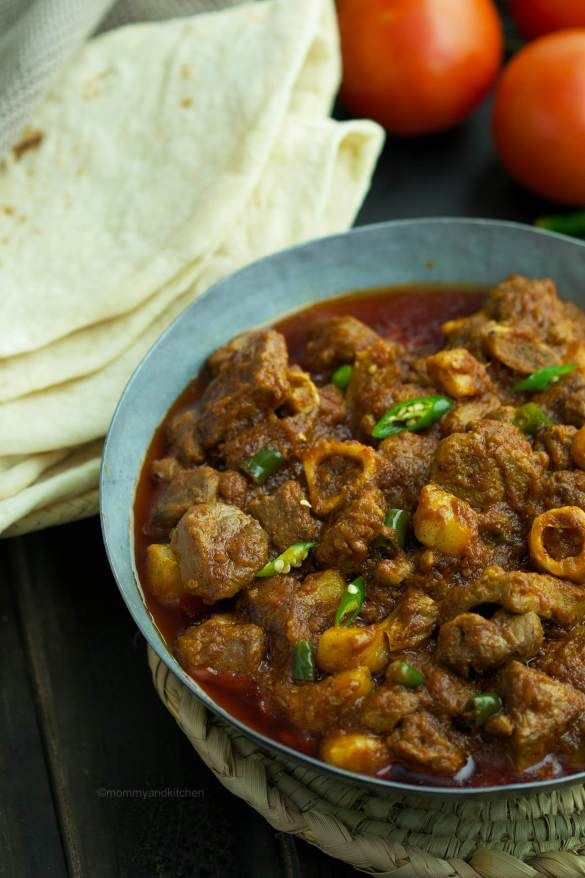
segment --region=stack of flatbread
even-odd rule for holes
[[[101,442],[128,377],[165,327],[197,296],[218,280],[256,258],[304,240],[341,230],[351,224],[365,194],[384,137],[371,121],[336,122],[328,118],[339,77],[339,50],[331,0],[268,0],[189,18],[124,27],[94,39],[83,48],[60,77],[17,144],[0,166],[0,532],[11,535],[96,513]]]

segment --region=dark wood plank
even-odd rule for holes
[[[7,878],[34,878],[39,875],[60,876],[65,873],[65,862],[58,825],[54,810],[49,778],[44,757],[43,743],[37,722],[37,716],[25,650],[20,635],[19,621],[11,587],[13,578],[8,561],[8,552],[5,545],[0,555],[0,876]]]
[[[69,873],[77,878],[165,876],[169,878],[190,875],[227,878],[245,876],[280,876],[284,874],[275,834],[257,814],[226,792],[202,763],[156,696],[149,677],[144,644],[120,599],[105,559],[97,519],[29,536],[16,542],[17,594],[36,689],[57,808],[67,852]]]

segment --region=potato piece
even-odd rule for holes
[[[429,376],[435,385],[441,390],[454,398],[471,397],[486,391],[490,386],[490,381],[485,366],[481,363],[465,348],[455,348],[448,350],[443,350],[434,355],[427,358],[426,363]]]
[[[375,735],[358,732],[351,732],[335,731],[326,735],[321,746],[321,757],[330,764],[349,771],[373,775],[389,764],[391,760],[389,750],[383,741]]]
[[[433,484],[428,484],[422,489],[419,499],[419,503],[413,519],[415,534],[418,540],[426,546],[449,554],[462,555],[466,550],[478,537],[478,526],[476,513],[469,504]]]
[[[364,667],[375,673],[382,671],[389,661],[389,651],[387,639],[382,627],[375,625],[364,627],[349,627],[337,626],[327,629],[320,637],[317,650],[317,664],[320,670],[330,673],[356,668]]]
[[[159,603],[166,605],[173,605],[186,592],[181,579],[178,562],[170,545],[164,544],[152,544],[147,547],[146,554],[146,566],[147,576],[151,591]]]

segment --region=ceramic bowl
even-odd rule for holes
[[[272,323],[283,315],[329,297],[377,286],[424,282],[495,284],[512,272],[555,279],[561,295],[585,306],[585,245],[563,236],[508,222],[443,218],[399,221],[367,226],[281,252],[253,264],[216,285],[185,310],[154,345],[133,374],[116,409],[105,444],[101,476],[101,514],[104,539],[111,567],[125,602],[141,632],[173,673],[211,710],[255,740],[258,744],[287,754],[289,758],[310,763],[326,773],[368,786],[407,790],[421,795],[468,796],[503,794],[548,788],[585,779],[585,773],[550,780],[488,788],[424,787],[360,776],[332,767],[271,740],[229,715],[183,670],[164,643],[145,606],[134,563],[132,530],[134,494],[142,463],[154,431],[177,396],[198,371],[210,353],[238,333],[255,326]]]

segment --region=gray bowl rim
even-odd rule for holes
[[[585,781],[585,770],[555,778],[481,787],[459,786],[422,785],[367,776],[336,767],[294,749],[263,734],[231,714],[211,698],[203,688],[180,667],[164,643],[162,636],[154,637],[146,630],[146,618],[149,614],[141,595],[141,587],[135,574],[133,584],[140,594],[142,613],[136,613],[126,596],[123,575],[119,568],[117,554],[110,538],[107,511],[111,496],[107,475],[111,453],[112,440],[120,413],[131,400],[135,379],[147,361],[154,357],[176,325],[203,300],[224,284],[237,282],[238,276],[270,260],[286,258],[288,254],[313,249],[320,244],[352,236],[367,237],[370,232],[401,227],[430,224],[480,228],[486,227],[524,231],[539,237],[556,239],[577,249],[585,250],[585,243],[560,234],[519,222],[486,218],[433,216],[373,223],[352,228],[345,232],[319,238],[276,252],[247,265],[210,287],[184,310],[161,334],[132,373],[116,406],[104,444],[99,485],[101,530],[108,560],[122,598],[144,638],[165,665],[191,692],[209,710],[227,724],[253,740],[263,749],[307,765],[318,772],[328,774],[333,778],[370,791],[382,796],[394,792],[424,797],[446,798],[487,798],[517,796],[527,793],[535,794]],[[282,313],[281,318],[310,306],[306,304]],[[130,544],[129,551],[134,562],[134,547]],[[141,467],[134,480],[134,491]],[[277,321],[277,317],[270,320],[271,324]],[[262,325],[262,320],[258,320],[256,325]],[[340,293],[330,297],[338,298]]]

